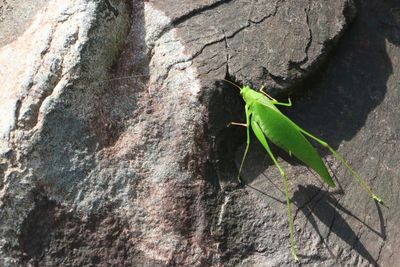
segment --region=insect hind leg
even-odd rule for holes
[[[371,197],[373,199],[380,203],[380,204],[385,205],[381,198],[374,194],[370,188],[366,183],[351,167],[343,158],[343,157],[336,152],[329,144],[322,140],[316,137],[299,127],[298,128],[299,130],[306,135],[311,138],[318,142],[321,145],[329,150],[337,160],[341,162],[347,169],[360,185]]]
[[[251,125],[254,132],[256,136],[261,143],[267,151],[269,155],[278,169],[283,180],[285,192],[285,196],[287,205],[288,218],[290,233],[291,245],[291,249],[292,255],[296,262],[298,259],[296,252],[296,247],[294,237],[294,230],[292,213],[291,208],[291,202],[289,196],[288,182],[287,181],[286,175],[273,154],[261,129],[259,125],[255,121],[251,121]]]

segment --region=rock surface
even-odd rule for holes
[[[48,1],[0,1],[0,22],[0,153],[0,266],[129,266],[133,265],[154,266],[294,266],[290,253],[286,210],[279,173],[254,138],[243,174],[246,186],[236,184],[237,166],[243,152],[244,130],[225,128],[226,122],[243,120],[243,105],[237,92],[221,80],[225,78],[257,87],[265,84],[274,96],[295,95],[295,106],[283,111],[303,127],[326,140],[347,159],[384,199],[390,209],[377,206],[330,155],[320,151],[338,180],[339,188],[328,191],[314,174],[288,156],[274,149],[289,178],[295,216],[296,239],[301,263],[306,266],[397,266],[400,214],[394,209],[399,203],[398,194],[400,111],[397,104],[400,99],[400,7],[395,0],[377,1],[324,0],[291,1],[269,0],[261,1],[230,0],[184,1],[52,0]],[[12,18],[21,13],[25,15],[13,22]]]

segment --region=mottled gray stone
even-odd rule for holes
[[[47,0],[38,0],[34,1],[18,0],[0,0],[0,46],[4,45],[15,40],[18,36],[22,34],[29,25],[33,16],[49,1]]]

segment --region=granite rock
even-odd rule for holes
[[[82,0],[20,1],[0,1],[0,150],[0,266],[233,266],[295,266],[291,256],[285,203],[280,175],[254,137],[242,176],[244,184],[236,183],[237,167],[244,149],[245,133],[243,129],[225,128],[228,121],[243,121],[243,104],[237,91],[222,80],[229,79],[241,85],[248,84],[256,88],[265,85],[271,94],[280,98],[293,97],[294,107],[282,111],[301,126],[327,141],[340,152],[384,200],[390,209],[376,205],[343,168],[325,150],[319,150],[337,180],[338,188],[328,190],[311,171],[276,148],[272,149],[288,175],[295,219],[296,238],[301,264],[307,266],[397,266],[398,212],[393,208],[398,204],[399,121],[400,9],[395,0],[352,1],[348,0],[323,1],[239,0],[175,1]]]

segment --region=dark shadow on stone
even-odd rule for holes
[[[317,187],[312,185],[305,186],[299,186],[298,190],[293,195],[292,202],[298,206],[300,211],[302,212],[318,234],[325,246],[328,250],[332,257],[337,258],[330,249],[329,244],[326,240],[329,239],[330,234],[333,233],[345,242],[372,265],[377,266],[378,264],[374,258],[360,241],[356,234],[341,214],[345,214],[352,217],[373,233],[384,239],[386,238],[386,231],[380,215],[381,223],[381,228],[379,232],[368,225],[341,205],[333,196],[331,192],[324,191]],[[318,223],[320,222],[330,229],[326,237],[322,234]]]
[[[382,27],[382,21],[394,23],[395,18],[391,14],[391,7],[377,0],[370,1],[358,1],[357,6],[360,14],[343,37],[329,62],[325,71],[319,75],[311,78],[303,85],[309,88],[307,95],[296,104],[293,109],[285,109],[285,113],[295,122],[305,129],[328,142],[335,150],[343,140],[351,140],[364,125],[369,113],[384,100],[387,88],[387,81],[393,71],[392,63],[386,51],[386,39],[399,46],[399,40],[393,37],[394,33],[389,33],[386,27]],[[322,149],[324,155],[330,152]]]
[[[380,222],[380,235],[383,240],[386,240],[387,236],[386,231],[385,221],[383,215],[380,204],[376,202],[375,203],[375,204],[377,208],[379,218]]]
[[[211,182],[216,183],[212,180],[217,176],[221,185],[229,182],[237,182],[236,178],[238,174],[238,170],[235,161],[235,154],[236,148],[240,146],[246,137],[246,130],[242,127],[227,127],[228,123],[234,121],[239,123],[243,113],[242,101],[238,89],[229,85],[225,81],[221,81],[214,85],[219,89],[211,91],[211,94],[205,96],[205,100],[208,104],[209,116],[209,123],[207,131],[208,135],[212,137],[210,140],[212,151],[210,161],[214,169],[214,175],[210,175]]]
[[[298,211],[302,212],[308,221],[313,227],[332,259],[338,258],[330,248],[333,244],[330,244],[328,240],[332,232],[354,249],[359,254],[371,264],[378,267],[378,263],[360,241],[356,234],[341,214],[345,214],[351,217],[360,223],[369,230],[386,241],[386,229],[380,209],[379,205],[377,204],[380,222],[380,232],[374,229],[341,205],[333,196],[336,193],[325,191],[318,187],[312,185],[304,186],[300,185],[297,191],[293,195],[290,202],[298,207]],[[271,195],[250,185],[245,186],[267,197],[279,202],[283,205],[286,205],[286,202]],[[315,260],[325,260],[327,259],[318,254],[307,255],[303,254],[298,254],[299,257]],[[330,229],[326,236],[321,232],[320,223]],[[294,220],[297,216],[297,211],[294,216]],[[284,192],[282,192],[282,198],[284,198]]]
[[[40,199],[36,199],[35,207],[28,215],[26,219],[21,226],[21,233],[19,237],[19,243],[21,251],[23,252],[21,257],[23,261],[38,257],[38,258],[42,257],[45,250],[49,245],[51,241],[51,235],[48,234],[53,231],[54,225],[53,216],[51,215],[54,211],[56,204],[54,201],[52,201],[45,197],[41,197]]]
[[[258,188],[251,186],[253,185],[245,184],[245,186],[251,189],[256,191],[261,194],[270,198],[282,204],[286,205],[286,202],[279,199],[263,191],[258,189]],[[281,193],[283,193],[282,191]]]

